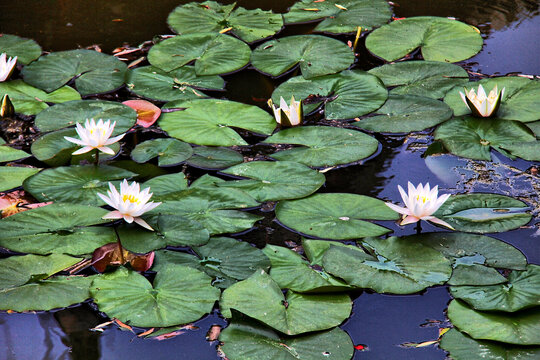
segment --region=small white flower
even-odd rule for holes
[[[268,104],[272,109],[274,113],[275,118],[278,123],[284,126],[292,126],[301,125],[303,117],[302,101],[296,101],[292,95],[290,105],[289,107],[283,97],[280,97],[280,106],[278,107],[273,103],[272,99],[268,99]]]
[[[111,148],[107,147],[123,138],[125,134],[122,134],[113,138],[110,138],[115,126],[116,122],[110,123],[110,119],[105,122],[100,118],[97,123],[92,119],[87,119],[85,123],[84,127],[79,123],[77,123],[76,128],[77,134],[79,135],[80,139],[64,136],[65,139],[76,144],[83,146],[84,147],[72,153],[73,155],[77,155],[85,153],[95,149],[97,149],[107,154],[114,155],[115,153]]]
[[[408,194],[406,194],[403,188],[398,185],[399,190],[403,201],[406,207],[402,207],[389,203],[385,203],[388,207],[397,212],[404,215],[400,225],[403,225],[417,222],[421,220],[431,221],[431,222],[445,226],[451,229],[455,229],[452,226],[444,221],[432,216],[450,196],[450,194],[445,194],[438,197],[438,185],[431,189],[428,182],[424,187],[421,183],[415,188],[411,182],[408,182]]]
[[[6,53],[2,53],[0,56],[0,82],[2,82],[8,79],[12,73],[15,67],[17,60],[17,55],[16,57],[7,59],[7,57]]]
[[[117,209],[106,214],[102,219],[119,219],[123,218],[126,222],[130,223],[134,222],[152,231],[153,231],[153,228],[140,218],[141,215],[153,209],[162,203],[160,202],[148,202],[152,195],[149,187],[140,192],[140,184],[134,181],[130,186],[125,178],[120,185],[120,194],[116,189],[113,184],[109,182],[109,186],[110,190],[107,191],[108,196],[98,193],[99,197],[110,206]]]
[[[505,88],[499,91],[497,85],[490,91],[489,95],[487,95],[482,85],[479,85],[477,92],[473,89],[468,90],[464,87],[465,93],[459,92],[463,101],[472,112],[474,116],[481,117],[489,117],[497,112],[504,94]]]

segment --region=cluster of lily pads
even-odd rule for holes
[[[44,54],[35,41],[2,33],[0,51],[17,60],[19,78],[0,83],[3,122],[13,118],[31,122],[40,133],[28,152],[1,144],[0,162],[35,160],[44,167],[0,166],[1,192],[21,186],[38,201],[53,203],[1,219],[0,245],[14,254],[0,261],[0,309],[13,311],[52,310],[92,299],[100,311],[134,327],[174,328],[208,315],[218,301],[221,314],[231,322],[220,335],[221,349],[229,359],[300,358],[350,359],[355,351],[348,335],[338,327],[352,312],[351,294],[363,289],[392,294],[413,294],[432,286],[448,284],[453,298],[447,313],[455,328],[443,335],[440,345],[456,359],[471,358],[470,353],[508,354],[533,358],[540,353],[540,267],[528,263],[519,249],[483,234],[510,231],[532,220],[523,201],[496,194],[445,195],[442,201],[428,188],[403,197],[407,209],[397,210],[409,217],[402,224],[428,219],[453,231],[387,238],[390,229],[373,221],[396,221],[400,215],[381,200],[360,194],[316,193],[325,182],[324,168],[359,162],[375,154],[380,144],[370,133],[409,133],[434,128],[434,138],[447,151],[459,156],[490,161],[492,148],[509,157],[540,161],[540,81],[521,77],[496,77],[471,82],[465,69],[452,63],[474,56],[483,46],[478,29],[450,18],[420,17],[392,21],[388,2],[380,0],[300,0],[285,15],[210,2],[181,5],[168,16],[168,24],[178,35],[166,38],[149,48],[146,64],[131,68],[114,56],[83,49]],[[207,96],[226,87],[222,75],[248,66],[272,77],[294,74],[273,91],[271,102],[281,127],[268,109]],[[266,245],[262,250],[228,236],[250,230],[262,217],[261,206],[272,209],[280,225],[302,234],[303,255],[284,246]],[[120,102],[101,100],[99,96],[125,87],[133,98],[147,99],[162,107],[155,138],[137,142],[144,133],[136,123],[143,113]],[[314,31],[332,34],[357,34],[353,45],[326,35],[299,35],[273,38],[285,24],[321,20]],[[366,31],[365,45],[371,53],[389,63],[365,72],[355,68],[355,48]],[[189,183],[178,165],[209,171]],[[104,272],[75,275],[64,271],[82,263]],[[478,100],[469,89],[504,90]],[[242,155],[256,147],[266,149],[250,162]],[[476,117],[470,114],[488,101],[491,110]],[[420,58],[410,52],[419,47],[422,60],[397,61],[405,57]],[[321,117],[340,126],[324,126]],[[281,98],[301,101],[284,104]]]

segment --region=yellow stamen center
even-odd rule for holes
[[[423,196],[417,195],[416,198],[417,201],[420,201],[421,198],[422,202],[423,203],[425,204],[428,200],[429,202],[429,198],[425,196]]]
[[[135,196],[130,194],[131,195],[123,195],[122,198],[123,202],[130,201],[128,202],[140,204],[140,200],[136,197]]]

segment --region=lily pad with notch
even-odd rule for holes
[[[156,196],[165,195],[169,193],[172,193],[187,189],[188,183],[186,176],[183,172],[176,173],[163,175],[161,175],[153,178],[145,182],[141,187],[142,188],[150,187],[152,193]]]
[[[447,92],[456,86],[463,86],[468,83],[468,73],[460,66],[453,64],[436,61],[414,61],[409,61],[386,64],[368,71],[367,72],[380,78],[386,87],[393,87],[389,94],[398,95],[414,95],[427,97],[437,99],[443,98]]]
[[[159,123],[160,127],[171,136],[186,142],[199,145],[222,146],[247,145],[247,142],[231,127],[235,127],[266,135],[270,135],[276,126],[276,122],[271,115],[258,107],[231,101],[211,99],[200,99],[187,101],[176,101],[165,104],[164,109],[173,108],[183,108],[184,110],[171,112],[162,114]]]
[[[237,164],[241,163],[245,160],[242,155],[234,150],[220,147],[214,147],[198,146],[193,148],[193,154],[186,162],[188,165],[202,169],[217,170],[224,169]]]
[[[453,63],[467,59],[478,53],[482,48],[483,40],[478,29],[459,21],[441,17],[421,16],[394,21],[375,30],[366,37],[366,47],[373,54],[387,61],[395,61],[403,57],[420,47],[424,60],[447,62]]]
[[[314,31],[339,34],[356,32],[358,27],[367,30],[382,26],[390,20],[392,13],[388,3],[383,0],[328,0],[324,1],[316,0],[300,0],[294,4],[284,16],[284,20],[288,24],[318,20],[324,20],[315,27]]]
[[[150,99],[161,101],[169,101],[194,99],[208,97],[200,90],[222,90],[225,85],[224,81],[219,75],[198,76],[193,66],[182,66],[181,68],[167,72],[152,66],[144,66],[131,70],[128,75],[127,85],[128,89],[137,95]]]
[[[439,209],[439,210],[433,215],[447,222],[459,231],[478,233],[484,233],[503,232],[515,229],[526,224],[530,221],[532,216],[525,212],[528,208],[526,204],[519,200],[504,195],[484,193],[471,193],[473,194],[455,195],[451,196]]]
[[[119,268],[113,273],[106,274],[95,279],[90,290],[91,294],[99,309],[112,318],[116,318],[123,322],[132,326],[149,327],[164,327],[187,323],[197,320],[212,310],[215,302],[219,297],[219,290],[210,284],[211,279],[201,271],[185,266],[173,265],[157,273],[152,284],[144,276],[124,268]]]
[[[211,32],[220,33],[224,32],[231,33],[248,43],[263,39],[275,35],[283,26],[283,19],[281,14],[276,14],[271,11],[267,11],[259,9],[246,9],[242,7],[236,7],[236,3],[223,5],[214,1],[206,1],[201,3],[193,2],[178,6],[169,15],[167,19],[168,25],[176,32],[183,35],[187,34]]]
[[[452,271],[451,262],[439,252],[421,244],[394,237],[386,239],[368,238],[361,241],[361,245],[368,250],[369,254],[363,252],[360,248],[354,249],[343,247],[332,246],[324,253],[323,266],[326,271],[335,276],[341,278],[350,285],[360,288],[369,288],[379,293],[408,294],[419,292],[431,286],[443,284],[450,278]]]
[[[280,96],[288,100],[292,96],[303,101],[305,114],[311,113],[323,105],[325,118],[330,120],[345,119],[351,119],[374,111],[381,107],[387,99],[388,93],[381,81],[375,76],[359,70],[346,70],[339,73],[310,79],[306,79],[301,76],[294,77],[278,86],[271,95],[274,103],[279,104]]]
[[[196,33],[177,36],[165,40],[153,46],[148,53],[148,60],[150,64],[167,72],[177,69],[194,61],[195,73],[198,75],[216,75],[228,73],[238,70],[242,68],[249,63],[251,50],[247,44],[242,41],[227,35],[212,33]]]
[[[374,116],[366,117],[351,124],[363,129],[376,132],[389,133],[406,133],[425,130],[446,121],[452,117],[452,110],[444,103],[438,100],[419,96],[409,95],[390,95],[385,104],[374,113]]]
[[[0,166],[0,191],[10,190],[17,187],[22,186],[23,181],[27,178],[35,174],[41,170],[40,168],[27,167],[7,166]]]
[[[17,56],[17,61],[20,63],[25,65],[33,61],[38,58],[42,54],[42,50],[39,44],[35,41],[33,39],[25,38],[10,34],[0,34],[0,48],[2,53],[6,53],[7,57],[13,57]]]
[[[240,177],[248,179],[220,182],[219,187],[240,189],[249,194],[255,199],[261,202],[300,198],[308,196],[318,190],[325,183],[325,176],[319,172],[299,163],[287,161],[269,162],[271,161],[253,161],[233,166],[222,171],[222,173]]]
[[[184,142],[171,138],[160,138],[145,141],[136,145],[136,146],[131,153],[131,158],[138,163],[144,163],[153,158],[158,157],[158,166],[169,166],[178,165],[190,157],[194,153],[190,145]]]
[[[346,69],[354,63],[355,58],[351,49],[341,41],[331,38],[319,35],[295,35],[268,41],[258,46],[251,54],[251,62],[254,67],[261,72],[275,77],[279,76],[290,70],[298,64],[304,78],[308,79],[324,75],[336,73]]]
[[[221,314],[226,318],[232,318],[231,310],[236,310],[277,330],[288,335],[296,335],[309,332],[329,329],[338,325],[350,315],[352,304],[350,297],[345,294],[316,294],[312,295],[296,293],[290,290],[284,295],[276,282],[261,269],[248,278],[230,286],[223,292],[220,303]]]
[[[95,51],[83,49],[77,49],[50,53],[41,57],[36,61],[25,67],[21,73],[26,83],[48,92],[52,92],[73,80],[75,88],[82,95],[98,94],[112,91],[121,87],[124,83],[127,68],[126,64],[116,58],[116,57]]]
[[[286,150],[279,151],[271,155],[272,158],[283,161],[292,161],[304,164],[308,166],[317,167],[333,166],[355,162],[368,157],[374,153],[378,148],[378,141],[374,138],[359,131],[341,128],[317,126],[310,126],[308,127],[300,127],[282,130],[264,140],[263,143],[276,144],[292,144],[301,146]]]
[[[297,200],[281,201],[277,204],[275,212],[278,220],[287,227],[304,234],[321,238],[340,240],[382,235],[392,231],[384,227],[365,220],[397,220],[399,215],[387,207],[383,201],[363,195],[340,193],[323,193],[312,195],[306,198]]]

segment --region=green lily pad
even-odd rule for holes
[[[323,295],[319,294],[315,295],[300,294],[289,290],[285,296],[275,281],[261,269],[245,280],[232,285],[223,292],[220,303],[221,312],[224,317],[231,318],[231,309],[236,310],[273,328],[288,335],[295,335],[307,332],[325,330],[336,326],[349,316],[352,308],[352,303],[348,295],[340,294]]]
[[[277,218],[283,225],[301,233],[316,237],[343,240],[371,236],[379,236],[389,232],[391,230],[364,220],[397,220],[399,215],[387,207],[383,201],[363,195],[340,193],[325,193],[323,194],[315,194],[303,199],[279,202],[275,210]]]
[[[198,146],[193,148],[193,156],[186,161],[188,165],[199,168],[213,170],[224,169],[243,162],[244,158],[241,154],[231,149],[215,147]]]
[[[124,79],[127,69],[127,65],[113,56],[91,50],[78,49],[51,53],[41,57],[36,61],[25,67],[22,72],[25,82],[31,85],[46,91],[51,92],[59,88],[74,79],[75,87],[80,94],[85,95],[103,93],[115,90],[124,84]]]
[[[540,121],[534,121],[536,122],[527,123],[527,127],[531,129],[538,139],[539,137],[540,139]]]
[[[370,255],[364,253],[360,250],[342,247],[331,246],[324,256],[323,261],[323,268],[331,274],[344,280],[349,284],[361,288],[370,288],[379,293],[407,294],[419,292],[430,286],[441,284],[445,283],[450,277],[452,272],[451,262],[439,252],[423,245],[398,238],[393,237],[386,239],[369,238],[362,241],[362,246],[370,251]]]
[[[512,345],[489,341],[474,340],[466,334],[462,333],[455,329],[451,329],[444,334],[440,341],[440,347],[451,354],[452,359],[459,360],[473,360],[482,358],[488,360],[537,360],[540,356],[540,347],[520,346]]]
[[[16,149],[11,147],[5,143],[5,142],[1,137],[0,140],[0,162],[6,162],[13,161],[25,158],[30,156],[29,154],[21,150]]]
[[[514,121],[498,119],[485,119],[468,116],[461,118],[456,118],[446,122],[437,128],[435,132],[435,139],[441,141],[446,149],[455,155],[474,159],[485,160],[491,160],[490,148],[492,148],[507,156],[513,156],[503,148],[512,148],[512,144],[519,143],[535,142],[536,138],[529,128],[518,121]]]
[[[164,195],[175,192],[187,189],[188,186],[187,179],[184,173],[180,172],[178,173],[168,174],[155,177],[145,182],[141,187],[142,188],[151,187],[151,192],[157,196]]]
[[[467,115],[471,112],[462,99],[458,92],[464,92],[463,87],[470,89],[472,88],[477,89],[480,84],[488,94],[496,85],[499,90],[505,89],[496,117],[509,120],[517,120],[523,122],[532,122],[540,119],[540,105],[537,100],[540,95],[540,82],[521,77],[500,77],[495,78],[484,79],[477,82],[470,82],[462,86],[457,86],[445,96],[444,101],[453,109],[455,116]]]
[[[337,74],[324,76],[312,79],[305,79],[301,76],[293,77],[276,88],[272,94],[273,103],[279,104],[280,97],[290,99],[292,95],[297,99],[302,99],[309,104],[304,104],[304,113],[308,114],[315,110],[324,102],[324,113],[326,118],[331,120],[342,119],[351,119],[374,111],[383,105],[388,96],[388,92],[380,80],[375,76],[359,70],[347,70]]]
[[[540,305],[540,266],[529,264],[526,271],[519,271],[515,270],[510,273],[508,277],[508,283],[488,286],[454,286],[450,287],[450,292],[454,298],[457,298],[466,302],[476,310],[503,311],[512,312]]]
[[[62,229],[55,232],[43,232],[39,233],[0,238],[0,246],[16,252],[28,253],[44,255],[49,254],[60,254],[81,255],[92,254],[94,250],[106,244],[114,242],[117,240],[112,227],[77,227],[72,229]]]
[[[24,188],[36,198],[40,201],[53,201],[70,202],[82,204],[101,204],[102,200],[97,196],[98,191],[104,195],[109,188],[108,182],[112,182],[117,188],[119,183],[122,179],[129,179],[137,174],[130,171],[111,166],[103,165],[97,167],[93,165],[62,167],[47,169],[25,180],[23,184]]]
[[[223,5],[213,1],[206,1],[202,3],[194,2],[179,6],[170,13],[167,20],[168,25],[179,34],[187,34],[211,32],[217,33],[230,28],[230,32],[246,42],[252,42],[266,38],[271,36],[278,32],[283,27],[283,20],[281,14],[275,14],[271,11],[266,11],[259,9],[248,10],[242,7],[237,7],[235,10],[236,3],[228,5]]]
[[[503,232],[518,228],[528,223],[531,219],[531,215],[523,212],[529,208],[526,204],[519,200],[502,195],[495,194],[475,193],[462,195],[453,195],[444,203],[434,215],[435,216],[447,222],[459,231],[478,233],[484,233]]]
[[[15,35],[5,34],[0,34],[0,48],[3,53],[6,53],[8,57],[12,57],[16,56],[19,58],[17,60],[18,62],[26,65],[36,59],[40,56],[42,52],[41,48],[37,42],[31,39],[20,37]]]
[[[264,161],[254,161],[240,164],[224,170],[221,172],[224,173],[249,179],[244,180],[228,181],[219,183],[219,187],[234,188],[241,189],[257,200],[262,202],[267,201],[273,201],[306,197],[319,189],[325,183],[325,176],[321,173],[306,166],[295,162],[283,161],[274,162]]]
[[[17,187],[22,186],[23,181],[27,178],[35,174],[41,170],[40,168],[22,167],[6,166],[2,166],[0,169],[0,191],[10,190]]]
[[[288,13],[284,14],[284,19],[287,24],[303,22],[322,19],[325,19],[315,27],[314,31],[338,34],[356,32],[358,27],[367,30],[382,26],[390,20],[392,13],[388,3],[383,0],[327,0],[322,2],[315,0],[300,0],[290,8]],[[317,11],[307,10],[309,9],[317,9]]]
[[[138,163],[144,163],[153,158],[158,157],[158,166],[171,166],[179,164],[189,158],[194,153],[190,145],[176,139],[166,138],[156,139],[148,140],[137,145],[131,152],[131,158]]]
[[[275,159],[283,161],[295,161],[309,166],[318,167],[332,166],[341,164],[345,164],[361,160],[373,154],[378,149],[378,141],[374,138],[361,132],[347,129],[330,127],[316,126],[300,127],[282,130],[266,139],[263,143],[292,144],[303,146],[287,150],[279,151],[271,155]]]
[[[7,93],[14,106],[17,113],[21,113],[25,115],[35,115],[50,106],[46,103],[60,103],[73,100],[80,100],[81,98],[79,92],[68,86],[64,86],[50,93],[47,93],[39,89],[29,85],[20,80],[12,80],[14,81],[2,82],[0,84],[0,97],[3,97]]]
[[[71,234],[79,227],[110,222],[101,218],[109,211],[98,207],[76,204],[69,204],[55,203],[49,205],[18,213],[0,220],[1,227],[0,238],[2,241],[21,237],[28,235],[51,234],[55,233],[60,235]]]
[[[465,332],[475,339],[498,341],[511,344],[522,345],[540,345],[540,307],[511,313],[503,312],[491,312],[477,311],[470,308],[462,302],[458,300],[454,300],[449,304],[447,312],[449,320],[461,331]]]
[[[54,309],[67,307],[71,305],[83,302],[90,297],[89,288],[94,277],[72,276],[62,276],[27,284],[17,287],[0,290],[0,310],[9,310],[21,312],[33,310],[36,311],[46,311]]]
[[[319,35],[295,35],[268,41],[258,46],[251,55],[251,63],[258,70],[266,74],[273,76],[279,76],[292,69],[295,65],[299,64],[303,77],[307,79],[319,76],[335,73],[346,69],[354,63],[355,58],[351,48],[341,41],[331,38]]]
[[[155,218],[144,216],[145,220],[153,227],[155,231],[147,231],[143,230],[137,225],[124,225],[118,228],[118,232],[123,247],[130,251],[138,253],[146,253],[155,250],[164,248],[168,245],[173,246],[199,246],[207,243],[209,239],[209,231],[200,223],[182,216],[177,216],[168,214],[159,216]]]
[[[225,237],[212,237],[208,243],[201,246],[193,247],[193,251],[198,255],[196,256],[180,252],[165,250],[157,252],[153,270],[158,271],[173,264],[190,266],[202,271],[214,279],[213,285],[222,288],[226,288],[236,282],[247,278],[253,274],[256,270],[261,269],[267,271],[270,267],[270,262],[266,255],[259,249],[252,246],[248,243]]]
[[[386,87],[394,87],[389,94],[398,95],[414,95],[427,97],[435,99],[443,98],[449,90],[458,85],[463,87],[468,81],[468,73],[460,66],[448,63],[443,63],[436,61],[407,61],[390,64],[386,64],[368,71],[371,74],[380,78]]]
[[[348,360],[352,358],[354,351],[352,342],[347,333],[338,328],[323,332],[301,336],[291,337],[283,336],[276,332],[253,321],[233,321],[221,333],[219,339],[224,344],[220,347],[229,360],[324,360],[328,359],[341,360]]]
[[[269,274],[279,286],[281,288],[286,288],[298,292],[336,292],[349,290],[350,286],[346,283],[325,272],[322,268],[315,266],[294,251],[280,246],[270,245],[266,245],[263,251],[270,260],[272,266]]]
[[[163,101],[186,100],[207,97],[201,90],[222,90],[225,85],[224,79],[216,75],[206,76],[197,76],[194,67],[190,66],[184,66],[176,70],[170,72],[166,72],[156,67],[150,66],[143,66],[130,71],[126,82],[129,90],[138,95],[152,100]]]
[[[371,53],[387,61],[392,61],[402,58],[420,46],[424,60],[447,62],[456,62],[470,58],[480,51],[483,44],[483,40],[478,29],[464,23],[446,18],[426,16],[412,17],[402,20],[394,21],[375,30],[366,38],[366,46]]]
[[[239,128],[266,135],[270,135],[277,125],[272,116],[258,107],[225,100],[206,99],[183,101],[168,102],[163,108],[186,108],[184,110],[166,113],[162,114],[159,121],[159,126],[171,136],[190,143],[201,145],[224,146],[247,145],[240,135],[230,127]]]
[[[407,95],[390,95],[385,104],[375,112],[375,116],[364,118],[352,124],[366,130],[387,133],[405,133],[423,130],[434,126],[447,120],[452,117],[452,110],[444,103],[438,100],[419,96]]]
[[[42,132],[57,130],[72,126],[79,122],[83,126],[86,119],[94,118],[97,122],[98,119],[109,120],[116,123],[112,136],[124,133],[136,123],[137,115],[134,109],[120,103],[110,101],[94,100],[77,100],[55,105],[46,109],[36,115],[35,124]]]
[[[144,276],[136,272],[121,268],[112,273],[100,277],[94,280],[90,291],[99,309],[111,317],[117,318],[121,321],[132,326],[149,327],[164,327],[187,323],[197,320],[212,310],[215,302],[219,297],[219,290],[211,286],[209,276],[193,268],[176,265],[172,265],[157,273],[152,285]]]
[[[318,240],[302,238],[302,245],[304,252],[306,256],[310,261],[312,265],[317,265],[322,267],[323,263],[324,253],[332,246],[338,246],[347,247],[355,250],[359,250],[356,245],[348,245],[338,241]]]
[[[455,263],[451,277],[446,284],[453,285],[491,285],[504,283],[507,281],[505,277],[500,274],[495,268],[488,267],[478,263],[469,263],[465,264],[461,263]],[[471,259],[479,258],[480,263],[484,257],[476,255],[478,256],[464,257],[462,258],[466,261],[471,261]]]
[[[525,160],[532,161],[540,161],[540,141],[536,141],[524,142],[516,142],[501,144],[501,148],[511,153],[511,155],[519,157]]]
[[[178,36],[167,39],[153,46],[148,53],[148,60],[150,64],[167,72],[177,69],[195,60],[195,71],[197,75],[216,75],[228,73],[238,70],[248,64],[251,53],[249,46],[242,41],[227,35],[211,33],[197,33]]]

